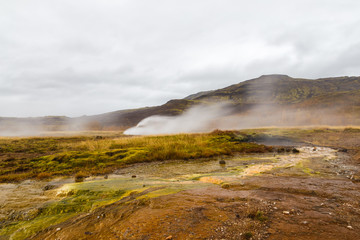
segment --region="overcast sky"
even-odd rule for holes
[[[297,77],[314,78],[349,75],[360,75],[360,0],[166,0],[0,0],[0,116],[29,116],[60,115],[75,116],[96,114],[123,109],[160,105],[171,99],[180,98],[199,91],[220,88],[265,74],[279,73]]]

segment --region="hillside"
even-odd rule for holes
[[[188,96],[183,99],[171,100],[161,106],[149,107],[137,109],[123,110],[91,116],[85,116],[76,118],[58,117],[28,118],[0,118],[0,131],[10,128],[14,129],[25,126],[41,126],[46,130],[75,130],[90,129],[94,130],[105,129],[124,129],[134,126],[147,117],[155,115],[170,116],[175,116],[180,114],[190,107],[200,103],[208,104],[222,102],[222,101],[231,103],[236,113],[244,113],[256,106],[263,106],[263,109],[270,109],[275,105],[279,111],[279,105],[285,112],[289,109],[296,110],[308,111],[331,109],[333,113],[345,114],[353,120],[347,122],[339,121],[345,124],[357,124],[360,117],[360,77],[347,77],[323,78],[314,80],[298,78],[293,78],[286,75],[265,75],[257,78],[241,82],[221,89],[196,93]],[[309,116],[313,113],[305,113]]]
[[[314,80],[294,78],[284,75],[266,75],[258,78],[246,81],[217,90],[206,93],[191,99],[194,100],[208,101],[215,100],[229,100],[238,103],[254,103],[258,104],[263,103],[270,103],[291,104],[298,103],[316,97],[325,95],[329,97],[335,94],[360,90],[360,77],[349,77],[327,78]]]
[[[322,107],[342,109],[342,112],[350,112],[360,117],[360,77],[349,77],[323,78],[314,80],[308,79],[294,78],[284,75],[265,75],[258,78],[245,81],[218,90],[195,93],[181,100],[172,100],[162,106],[152,107],[124,112],[123,111],[115,112],[89,117],[89,119],[98,121],[105,126],[113,125],[125,127],[135,125],[144,118],[154,115],[160,115],[173,116],[181,113],[189,107],[199,103],[209,103],[223,101],[231,102],[237,112],[244,112],[258,105],[278,105],[295,109],[300,109],[304,110]]]

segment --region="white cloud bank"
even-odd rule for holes
[[[265,74],[279,73],[297,77],[313,78],[344,75],[360,75],[360,14],[360,0],[296,0],[292,1],[278,0],[268,1],[222,0],[143,0],[76,0],[49,1],[45,0],[5,0],[0,2],[0,116],[79,115],[100,113],[116,110],[162,104],[170,99],[183,97],[199,91],[219,88]]]

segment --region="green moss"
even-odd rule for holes
[[[164,136],[158,136],[138,137],[114,140],[108,139],[97,140],[83,137],[75,138],[39,138],[12,140],[2,140],[5,144],[5,148],[0,149],[5,152],[16,151],[16,156],[10,161],[0,161],[1,170],[0,173],[0,182],[21,180],[27,177],[32,177],[36,176],[40,173],[47,173],[52,176],[63,175],[72,175],[80,171],[87,172],[91,174],[102,174],[111,172],[126,165],[141,162],[163,161],[179,159],[187,159],[210,158],[215,156],[228,155],[233,155],[236,153],[263,153],[271,150],[271,148],[265,146],[247,142],[247,135],[242,133],[231,131],[215,131],[209,134],[183,134]],[[33,144],[35,154],[29,153]],[[48,153],[47,155],[39,154],[39,152]],[[26,157],[19,158],[25,154],[26,151]]]
[[[26,239],[47,228],[48,226],[57,224],[63,222],[72,217],[76,215],[76,213],[69,213],[67,214],[56,215],[48,216],[42,215],[31,221],[20,221],[15,223],[0,230],[0,236],[14,240],[19,240]]]
[[[104,190],[100,188],[88,189],[85,187],[76,188],[76,186],[81,186],[81,184],[70,184],[68,185],[64,185],[63,188],[68,188],[67,192],[63,194],[65,197],[59,201],[53,202],[46,205],[41,208],[37,217],[30,221],[19,221],[7,226],[0,231],[0,236],[7,236],[11,239],[26,239],[49,226],[60,223],[70,218],[79,214],[91,211],[101,206],[107,205],[119,200],[127,193],[127,191],[119,188],[110,189],[108,188]],[[91,187],[91,184],[84,184]]]
[[[297,168],[301,170],[301,171],[307,175],[312,176],[316,174],[319,174],[319,172],[316,172],[312,169],[306,166],[308,163],[308,159],[307,161],[303,161],[299,162],[295,165],[295,168]]]

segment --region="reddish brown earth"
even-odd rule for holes
[[[54,227],[47,232],[38,235],[35,239],[165,239],[170,236],[174,239],[247,239],[244,235],[252,233],[254,239],[360,239],[360,208],[358,199],[360,199],[360,186],[348,180],[336,180],[312,179],[288,177],[253,177],[243,181],[240,185],[233,185],[228,189],[217,187],[185,191],[180,193],[147,200],[137,200],[129,204],[124,204],[124,201],[113,204],[88,215],[81,216]],[[253,216],[258,210],[264,214],[264,220]],[[245,190],[249,188],[257,188],[250,190]]]

